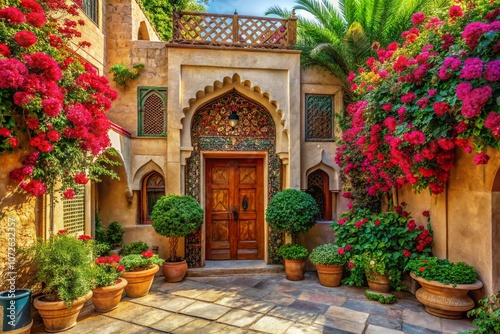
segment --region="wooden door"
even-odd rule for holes
[[[264,227],[263,196],[263,159],[206,159],[206,260],[253,259],[264,259]]]

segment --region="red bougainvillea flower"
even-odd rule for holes
[[[70,188],[70,189],[65,190],[63,193],[64,197],[68,199],[70,199],[74,198],[76,194],[74,190]]]
[[[476,165],[485,164],[487,163],[490,158],[487,154],[481,152],[476,155],[475,156],[473,160]]]
[[[78,240],[83,240],[85,241],[92,240],[92,237],[88,235],[80,235],[78,238]]]
[[[426,210],[427,211],[423,211],[422,214],[424,217],[430,217],[430,212]]]
[[[412,20],[411,18],[413,24],[416,25],[417,25],[425,21],[426,17],[424,13],[419,12],[414,14],[413,13]]]
[[[87,184],[89,180],[88,179],[85,174],[76,174],[74,177],[75,182],[78,184]]]
[[[6,19],[8,23],[15,24],[20,24],[24,22],[25,20],[24,14],[18,9],[13,7],[9,7],[0,10],[0,18],[2,18]]]
[[[408,250],[404,249],[403,251],[403,255],[406,257],[410,257],[412,253]]]
[[[495,60],[488,62],[485,67],[485,72],[484,70],[483,78],[489,81],[493,82],[500,81],[500,60]]]
[[[34,196],[38,196],[43,195],[46,193],[46,185],[38,180],[34,179],[27,183],[23,182],[20,185],[21,188]]]
[[[46,22],[47,20],[44,14],[43,13],[33,12],[26,15],[26,21],[33,26],[39,28],[43,26]]]
[[[485,121],[485,127],[491,130],[492,133],[495,138],[498,139],[500,138],[500,114],[499,114],[495,112],[490,112],[487,117]]]
[[[66,234],[69,232],[65,229],[62,229],[58,231],[58,234]]]
[[[37,42],[37,38],[35,34],[34,33],[30,31],[25,30],[17,33],[13,37],[16,42],[19,46],[25,47],[27,48],[33,45]]]
[[[452,6],[449,11],[449,14],[450,18],[454,18],[461,17],[463,16],[463,12],[461,7],[459,6]]]

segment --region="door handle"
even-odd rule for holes
[[[236,222],[238,219],[238,217],[239,213],[237,208],[235,207],[234,206],[231,210],[231,211],[233,215],[233,218]]]

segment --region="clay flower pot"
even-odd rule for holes
[[[184,259],[183,261],[177,262],[169,262],[165,261],[163,264],[162,269],[163,274],[165,277],[167,282],[173,283],[175,282],[179,282],[183,280],[187,272],[188,267],[186,262]]]
[[[316,267],[319,279],[321,285],[329,287],[336,287],[340,286],[343,272],[343,266],[321,265],[317,264]]]
[[[305,259],[295,260],[284,259],[285,274],[287,279],[293,281],[297,281],[302,280],[304,279],[305,267]]]
[[[371,290],[376,292],[389,293],[390,291],[391,283],[388,277],[388,275],[383,275],[379,273],[378,273],[370,272],[372,273],[367,273],[367,279],[368,285]]]
[[[124,289],[128,283],[126,279],[121,278],[119,283],[109,286],[101,287],[97,287],[92,290],[93,293],[92,300],[94,307],[97,312],[104,313],[108,312],[116,308],[121,300]]]
[[[75,300],[70,308],[67,307],[65,302],[61,301],[51,302],[45,301],[43,296],[36,297],[33,304],[38,311],[43,320],[46,332],[59,332],[67,330],[75,326],[77,321],[77,318],[85,302],[92,297],[92,291],[89,291],[87,294]]]
[[[140,297],[147,295],[152,285],[155,274],[159,271],[159,266],[155,264],[154,266],[148,269],[140,271],[127,271],[123,272],[121,278],[126,279],[128,283],[125,288],[126,295],[133,298]]]
[[[423,278],[415,276],[412,272],[410,276],[414,279],[419,282],[422,287],[416,293],[416,298],[426,307],[426,311],[431,314],[439,317],[451,319],[459,319],[463,317],[466,312],[474,308],[474,301],[467,295],[468,291],[479,289],[483,286],[482,282],[477,279],[475,283],[469,284],[459,284],[454,287],[449,284],[444,284],[434,281],[429,281]]]

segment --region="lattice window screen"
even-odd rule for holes
[[[64,229],[68,231],[68,233],[82,235],[85,231],[85,190],[83,185],[77,185],[77,193],[73,199],[69,199],[63,198],[62,202],[63,206],[63,223]]]
[[[139,135],[146,136],[164,136],[166,132],[166,88],[143,87],[139,87],[138,97],[139,96],[138,106],[139,108]]]
[[[316,219],[321,220],[325,219],[326,203],[325,195],[323,189],[324,185],[323,170],[316,170],[308,175],[308,186],[307,191],[315,200],[320,210],[320,212]]]
[[[330,141],[334,140],[334,119],[333,96],[329,95],[306,95],[306,140],[311,141]]]

